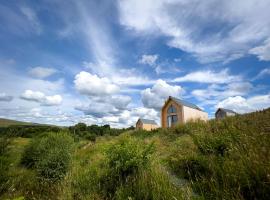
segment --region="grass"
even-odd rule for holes
[[[24,122],[8,119],[0,118],[0,127],[7,127],[13,125],[33,125],[33,123],[28,122]]]
[[[201,121],[191,122],[172,129],[159,129],[151,132],[141,131],[130,131],[119,136],[99,136],[95,142],[82,140],[75,143],[75,150],[72,155],[71,166],[63,180],[55,183],[43,183],[38,180],[35,170],[23,167],[20,163],[21,158],[26,147],[33,138],[13,138],[8,148],[8,154],[10,158],[8,189],[0,195],[0,199],[12,199],[22,197],[26,199],[53,199],[82,200],[91,199],[102,200],[111,199],[124,200],[128,199],[132,200],[203,199],[270,199],[270,109],[241,116],[231,117],[221,121],[212,120],[206,123]],[[151,144],[154,148],[148,153],[143,153]]]

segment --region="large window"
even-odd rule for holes
[[[167,117],[167,126],[170,127],[176,123],[177,123],[178,119],[177,115],[171,115]]]
[[[176,113],[177,112],[176,108],[172,105],[171,104],[167,111],[168,114],[172,113]]]

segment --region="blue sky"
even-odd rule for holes
[[[218,1],[180,0],[121,0],[63,1],[57,0],[29,1],[11,1],[0,1],[0,117],[28,121],[61,125],[70,125],[80,121],[90,124],[103,124],[108,123],[115,127],[126,127],[134,124],[139,117],[150,118],[160,122],[160,108],[169,95],[184,99],[196,104],[206,111],[211,118],[218,107],[230,108],[241,114],[270,107],[270,25],[269,0],[241,0],[237,1],[227,0]]]

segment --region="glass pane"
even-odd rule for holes
[[[172,113],[176,113],[176,108],[175,107],[171,105],[168,109],[167,112],[168,114]]]
[[[173,115],[172,118],[172,123],[176,123],[178,120],[178,119],[177,115]]]
[[[168,116],[167,119],[167,127],[171,127],[172,123],[172,119],[171,116]]]

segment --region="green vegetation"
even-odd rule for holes
[[[54,132],[50,131],[29,135],[25,132],[28,137],[18,137],[18,134],[3,134],[0,143],[0,199],[51,199],[84,200],[88,199],[104,200],[108,199],[123,200],[129,199],[134,200],[207,199],[270,199],[270,109],[262,111],[228,118],[223,120],[204,122],[198,121],[185,124],[172,129],[160,129],[149,132],[145,131],[136,131],[128,129],[113,129],[108,126],[87,126],[81,123],[67,129],[62,128]]]
[[[31,123],[18,121],[9,119],[6,119],[0,118],[0,127],[7,127],[13,125],[34,125]]]

